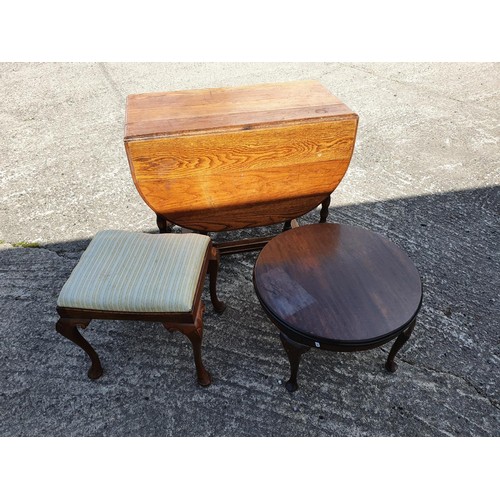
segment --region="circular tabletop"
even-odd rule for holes
[[[397,334],[414,319],[420,307],[422,298],[422,285],[418,271],[405,253],[388,239],[366,229],[340,224],[325,223],[307,225],[281,233],[267,244],[258,256],[254,269],[254,286],[260,302],[272,320],[283,330],[324,344],[354,346],[368,345]]]

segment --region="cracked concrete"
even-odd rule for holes
[[[5,98],[0,108],[0,242],[0,359],[0,435],[9,436],[496,436],[500,435],[500,330],[498,280],[500,273],[498,230],[500,164],[498,146],[500,64],[345,64],[157,63],[35,64],[0,64],[0,88]],[[96,231],[109,228],[156,232],[155,219],[133,186],[122,142],[125,96],[131,93],[238,85],[308,78],[318,79],[361,116],[355,152],[349,171],[332,197],[329,220],[366,227],[387,236],[406,251],[420,271],[424,285],[424,301],[413,336],[398,356],[399,370],[392,376],[382,368],[390,345],[359,353],[309,352],[304,356],[299,377],[300,390],[290,396],[282,386],[289,369],[276,330],[263,313],[253,291],[251,275],[256,254],[229,256],[221,261],[220,294],[229,306],[221,317],[208,308],[205,317],[204,360],[214,377],[213,385],[205,391],[196,387],[190,347],[181,334],[171,334],[158,325],[138,322],[93,321],[83,333],[101,356],[106,375],[94,383],[86,378],[87,359],[79,349],[55,332],[57,294]],[[301,224],[317,221],[317,211],[302,217]],[[40,248],[13,247],[20,241],[38,243]],[[273,227],[250,233],[275,231]]]

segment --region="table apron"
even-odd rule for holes
[[[312,347],[338,352],[349,352],[367,350],[375,348],[385,344],[397,337],[411,325],[415,321],[420,309],[420,305],[412,318],[400,328],[383,336],[370,341],[355,343],[357,342],[350,342],[319,340],[318,338],[310,337],[303,333],[296,330],[280,321],[276,317],[263,302],[257,293],[259,301],[269,318],[279,330],[292,340],[298,343]]]

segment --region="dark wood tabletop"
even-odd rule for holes
[[[326,344],[352,346],[375,343],[400,331],[414,319],[420,307],[422,298],[422,285],[418,271],[403,250],[386,238],[362,228],[339,224],[313,224],[286,231],[271,240],[264,248],[257,259],[254,270],[254,281],[255,289],[261,303],[273,321],[288,332]]]

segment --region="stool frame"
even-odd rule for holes
[[[216,283],[220,257],[217,249],[209,242],[196,290],[191,310],[186,312],[152,312],[148,313],[83,309],[63,307],[57,307],[57,311],[60,317],[56,324],[56,331],[70,340],[86,352],[92,364],[88,371],[88,377],[94,380],[102,377],[103,369],[99,357],[94,349],[79,331],[78,327],[85,329],[93,319],[128,320],[160,322],[168,331],[178,331],[184,334],[191,342],[193,351],[198,384],[205,387],[211,384],[212,379],[210,374],[203,365],[201,354],[201,348],[203,333],[203,314],[206,308],[201,298],[207,271],[209,275],[209,286],[211,302],[216,312],[221,313],[225,310],[225,304],[217,299]]]

